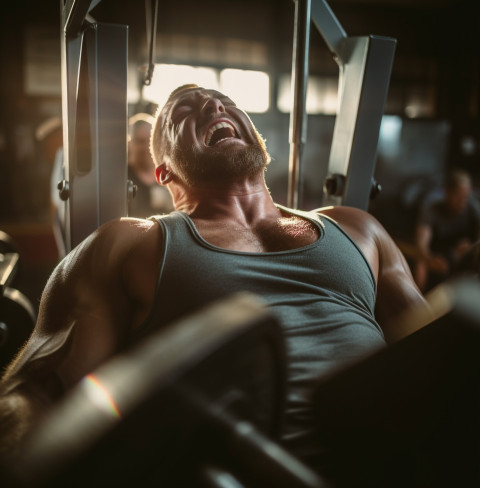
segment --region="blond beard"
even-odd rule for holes
[[[174,171],[188,186],[194,186],[199,183],[221,181],[226,179],[233,180],[242,177],[254,177],[261,171],[265,171],[267,165],[270,159],[264,148],[257,144],[251,144],[241,149],[235,148],[227,149],[221,152],[214,152],[207,157],[205,154],[196,153],[192,146],[191,156],[187,157],[181,149],[175,151],[174,158],[175,163],[174,167]]]

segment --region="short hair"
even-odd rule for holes
[[[156,166],[158,166],[163,163],[162,158],[165,148],[163,144],[163,140],[164,120],[162,116],[171,104],[173,98],[177,96],[181,92],[185,91],[203,89],[195,83],[190,83],[179,86],[171,92],[164,105],[158,108],[156,112],[152,126],[152,129],[150,143],[150,151],[154,162]]]
[[[171,92],[165,104],[166,105],[170,102],[173,97],[180,92],[188,90],[198,89],[202,89],[199,85],[192,83],[188,84],[185,84],[178,87]]]

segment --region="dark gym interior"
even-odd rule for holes
[[[415,230],[420,209],[426,198],[442,188],[444,178],[451,169],[465,170],[471,176],[473,200],[480,201],[480,0],[330,0],[328,4],[349,36],[375,35],[396,39],[394,60],[378,140],[374,178],[382,190],[371,200],[367,209],[387,230],[404,255],[409,266],[415,266]],[[18,253],[15,271],[8,284],[26,299],[21,314],[28,325],[37,313],[45,282],[64,255],[59,243],[54,200],[58,197],[55,165],[57,154],[63,143],[62,116],[61,4],[72,1],[3,1],[0,8],[0,206],[0,253]],[[265,78],[263,108],[246,110],[265,140],[272,159],[265,178],[275,202],[287,206],[289,173],[290,81],[292,70],[295,0],[216,0],[169,2],[159,0],[154,55],[158,86],[169,81],[161,78],[160,64],[205,68],[219,78],[225,70],[234,69],[259,73]],[[319,31],[312,27],[308,61],[312,85],[309,92],[313,108],[308,111],[308,130],[303,156],[303,186],[299,208],[310,210],[324,206],[324,187],[335,124],[339,68]],[[91,19],[102,23],[128,25],[127,118],[139,113],[154,114],[158,106],[154,95],[143,82],[149,65],[150,18],[146,6],[154,1],[102,0],[90,11]],[[325,395],[332,395],[332,403],[321,406],[328,412],[342,402],[351,406],[356,400],[349,397],[336,399],[336,386],[325,385]],[[441,351],[447,351],[450,340],[426,335],[420,341],[437,341]],[[264,341],[277,347],[277,338],[266,323]],[[96,470],[85,472],[80,462],[77,475],[86,483]],[[406,345],[402,353],[417,358],[415,344]],[[249,437],[236,454],[256,448]],[[452,312],[451,321],[468,322],[463,313]],[[408,486],[408,474],[389,486]],[[136,420],[125,426],[128,437],[134,435]],[[109,449],[116,443],[113,436],[97,449]],[[355,486],[346,474],[337,486]],[[267,401],[275,403],[283,393],[275,390]],[[398,364],[390,357],[380,365],[396,368]],[[358,376],[347,374],[343,381],[354,385]],[[295,479],[290,486],[318,486]],[[210,414],[201,409],[200,421],[208,423]],[[359,381],[370,374],[368,367],[358,372]],[[217,363],[213,362],[205,367],[210,375]],[[257,87],[249,86],[248,95],[252,99]],[[369,436],[368,430],[359,429],[358,436]],[[257,363],[247,365],[253,376]],[[195,382],[188,374],[180,382]],[[454,476],[451,469],[446,475],[450,483]],[[261,370],[263,357],[259,352],[258,366]],[[70,423],[67,415],[58,422]],[[362,477],[360,456],[357,468]],[[238,357],[239,369],[246,367]],[[227,431],[232,425],[224,418]],[[343,436],[344,431],[327,434]],[[12,298],[22,306],[22,298]],[[427,418],[420,415],[419,426]],[[384,482],[379,473],[378,486]],[[344,416],[352,415],[348,407]]]
[[[329,5],[350,36],[374,34],[398,39],[385,113],[393,119],[397,132],[395,141],[379,141],[376,176],[383,192],[371,203],[371,209],[394,236],[407,241],[411,239],[416,200],[422,192],[438,183],[448,167],[461,167],[472,173],[477,193],[479,184],[479,43],[479,4],[474,0],[332,0]],[[58,258],[51,229],[50,182],[53,160],[61,135],[60,130],[43,145],[34,135],[41,122],[53,117],[61,117],[60,48],[60,9],[56,2],[27,2],[2,3],[0,42],[3,68],[0,80],[0,141],[1,183],[0,229],[12,236],[21,250],[22,264],[19,285],[36,306],[45,280]],[[251,115],[267,142],[273,161],[266,177],[279,203],[285,203],[288,156],[288,113],[281,112],[277,105],[280,77],[291,72],[294,4],[290,0],[217,2],[208,0],[200,8],[196,2],[164,2],[159,5],[156,61],[219,68],[253,68],[267,72],[270,78],[270,105],[265,113]],[[141,67],[149,63],[144,3],[103,1],[91,13],[98,21],[129,25],[129,90],[136,93],[129,100],[129,114],[151,109],[152,105],[138,98],[144,76]],[[335,115],[309,114],[305,162],[308,185],[305,192],[305,207],[319,208],[324,175],[322,167],[327,162]],[[336,81],[338,69],[317,29],[311,29],[310,74]],[[233,56],[227,47],[236,41],[238,45]],[[182,45],[174,44],[180,38]]]

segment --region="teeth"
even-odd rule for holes
[[[211,138],[215,131],[224,128],[231,128],[235,134],[236,132],[233,126],[233,125],[227,122],[220,122],[211,126],[206,134],[205,141],[208,146],[210,143]],[[224,140],[228,138],[224,138],[220,140]]]

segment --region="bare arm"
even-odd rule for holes
[[[123,282],[123,262],[139,233],[126,222],[113,222],[101,228],[83,242],[58,265],[48,281],[42,296],[37,324],[27,343],[7,369],[1,381],[0,420],[2,436],[0,443],[5,454],[15,455],[21,439],[50,406],[87,373],[116,353],[124,344],[128,331],[132,307]]]
[[[414,280],[408,264],[403,255],[392,239],[380,224],[374,223],[374,230],[375,239],[379,253],[379,263],[377,285],[376,317],[384,332],[387,342],[394,342],[412,333],[427,324],[430,319],[429,308],[423,295]],[[404,320],[412,310],[418,311],[418,320]]]

